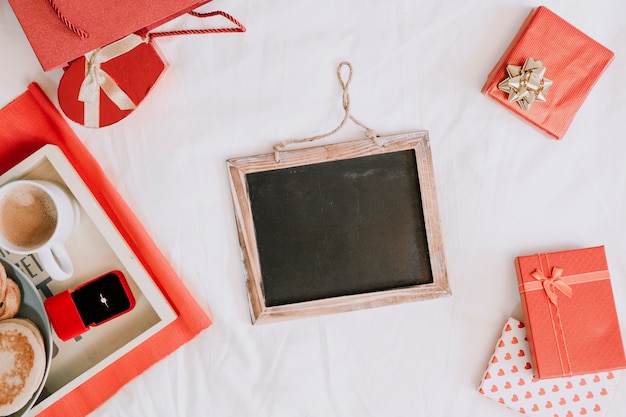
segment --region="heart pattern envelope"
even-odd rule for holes
[[[478,392],[520,413],[551,417],[603,416],[609,403],[610,398],[621,375],[621,371],[602,372],[571,377],[543,379],[534,378],[524,323],[510,317],[505,325],[481,382]]]

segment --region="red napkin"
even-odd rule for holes
[[[139,259],[178,315],[177,319],[152,337],[126,354],[43,411],[40,416],[59,416],[70,417],[87,415],[118,391],[121,387],[211,325],[211,320],[196,302],[125,202],[107,178],[94,158],[68,125],[37,84],[32,83],[26,92],[0,110],[0,172],[5,172],[44,145],[50,143],[59,146]]]

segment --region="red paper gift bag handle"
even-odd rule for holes
[[[245,32],[246,28],[237,20],[231,15],[222,11],[218,10],[215,11],[204,13],[193,11],[189,12],[190,15],[200,18],[205,18],[219,15],[224,17],[234,24],[235,27],[221,28],[191,29],[160,32],[154,32],[147,35],[151,38],[171,36],[197,34],[223,33],[236,32]],[[54,0],[48,0],[48,2],[56,14],[66,27],[83,39],[89,38],[89,34],[72,23],[61,11]]]
[[[201,34],[222,33],[245,32],[246,28],[236,19],[231,15],[220,10],[204,13],[193,11],[189,12],[190,15],[200,18],[205,18],[219,15],[224,17],[234,24],[236,27],[218,28],[194,29],[177,30],[160,32],[152,32],[147,35],[151,38],[184,35]]]
[[[82,39],[85,39],[89,37],[88,33],[74,25],[70,20],[65,17],[56,4],[55,0],[48,0],[48,2],[56,14],[59,18],[65,25],[69,29],[76,34]]]

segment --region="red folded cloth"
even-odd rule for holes
[[[136,347],[43,411],[40,416],[84,416],[91,412],[127,383],[211,325],[211,320],[196,302],[125,202],[107,178],[95,159],[71,129],[37,84],[31,84],[26,92],[0,110],[0,172],[5,172],[44,145],[50,143],[59,146],[111,220],[165,296],[178,316],[173,322],[145,342]]]

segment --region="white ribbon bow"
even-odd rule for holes
[[[80,88],[78,100],[84,103],[84,125],[87,127],[99,128],[100,105],[100,89],[122,110],[131,110],[136,108],[136,105],[120,87],[116,83],[110,75],[100,67],[100,64],[108,61],[126,53],[146,41],[136,34],[132,34],[120,40],[101,48],[99,48],[85,55],[85,78]]]

